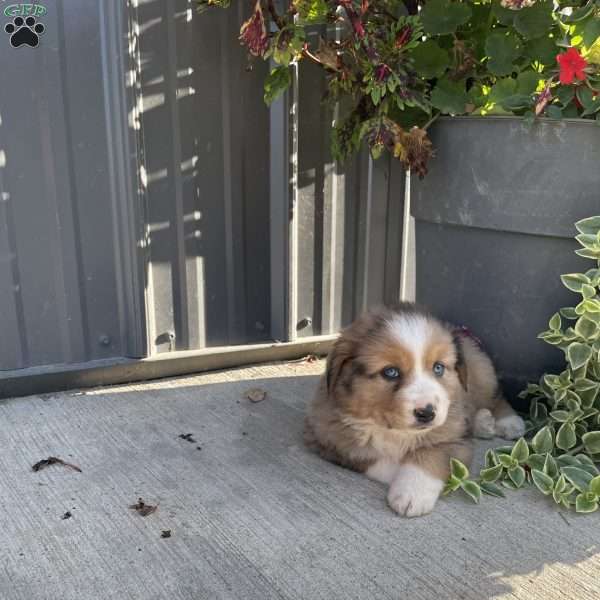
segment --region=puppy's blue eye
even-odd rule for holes
[[[398,368],[389,366],[391,367],[387,367],[382,370],[382,375],[384,378],[392,380],[393,379],[398,379],[400,376],[400,372]]]
[[[440,377],[444,374],[445,370],[445,366],[441,363],[440,362],[436,362],[433,366],[433,372],[436,376]]]

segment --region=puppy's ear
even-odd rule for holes
[[[351,344],[346,340],[340,337],[336,342],[330,352],[327,359],[326,380],[328,393],[332,393],[336,386],[344,367],[353,357]]]
[[[453,338],[453,342],[455,347],[457,360],[455,367],[461,384],[465,391],[469,390],[468,389],[468,375],[466,363],[460,335],[454,333]]]

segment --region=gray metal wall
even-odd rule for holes
[[[239,2],[230,10],[197,15],[192,0],[140,0],[130,3],[114,0],[47,1],[46,32],[38,49],[10,47],[7,36],[0,39],[0,65],[5,83],[0,88],[0,370],[78,363],[275,340],[290,340],[335,332],[366,305],[398,298],[403,182],[384,160],[376,163],[361,155],[343,170],[329,156],[329,130],[333,114],[320,103],[324,83],[312,65],[302,66],[291,94],[269,110],[262,103],[262,83],[266,66],[258,60],[249,72],[246,54],[235,39],[249,2]]]
[[[235,41],[234,30],[242,17],[241,10],[210,11],[200,18],[187,0],[144,2],[136,11],[141,59],[141,125],[143,133],[147,212],[149,331],[151,348],[159,352],[232,344],[268,339],[270,328],[269,164],[269,114],[263,102],[260,88],[265,66],[257,64],[254,73],[246,73],[246,55]]]
[[[116,50],[122,39],[115,9],[119,2],[47,2],[48,14],[42,19],[47,28],[39,48],[11,47],[2,22],[0,41],[0,214],[0,369],[7,370],[47,364],[83,362],[122,355],[139,356],[144,354],[143,329],[136,243],[128,226],[133,194],[128,174],[129,138],[126,119],[123,55]]]
[[[296,214],[299,236],[297,302],[297,322],[303,325],[310,320],[311,324],[297,331],[299,336],[316,335],[336,332],[368,306],[385,301],[392,302],[399,300],[399,289],[404,181],[400,167],[391,168],[389,158],[373,162],[366,152],[355,158],[342,168],[332,160],[330,152],[331,123],[334,117],[333,110],[324,106],[322,100],[325,90],[325,75],[317,65],[306,62],[301,64],[298,80],[298,185]],[[326,35],[325,31],[317,31],[311,41],[314,45],[319,34]]]

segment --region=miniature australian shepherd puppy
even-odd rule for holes
[[[393,510],[408,517],[424,515],[432,511],[449,475],[450,458],[454,457],[469,465],[472,454],[472,436],[515,439],[524,434],[524,423],[502,396],[492,362],[472,336],[440,321],[411,304],[403,304],[394,309],[382,308],[364,314],[342,332],[328,356],[327,367],[306,417],[305,442],[327,460],[362,473],[389,486],[388,503]]]

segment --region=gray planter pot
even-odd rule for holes
[[[527,381],[536,381],[543,372],[563,370],[563,353],[537,339],[537,334],[546,328],[549,317],[561,307],[573,305],[577,297],[562,286],[559,275],[591,268],[593,263],[575,256],[574,224],[577,220],[600,213],[600,127],[588,121],[543,121],[529,128],[518,118],[468,118],[440,119],[430,133],[437,153],[424,181],[414,181],[412,191],[412,210],[416,225],[416,299],[444,318],[468,326],[483,342],[495,361],[506,393],[513,402]]]

